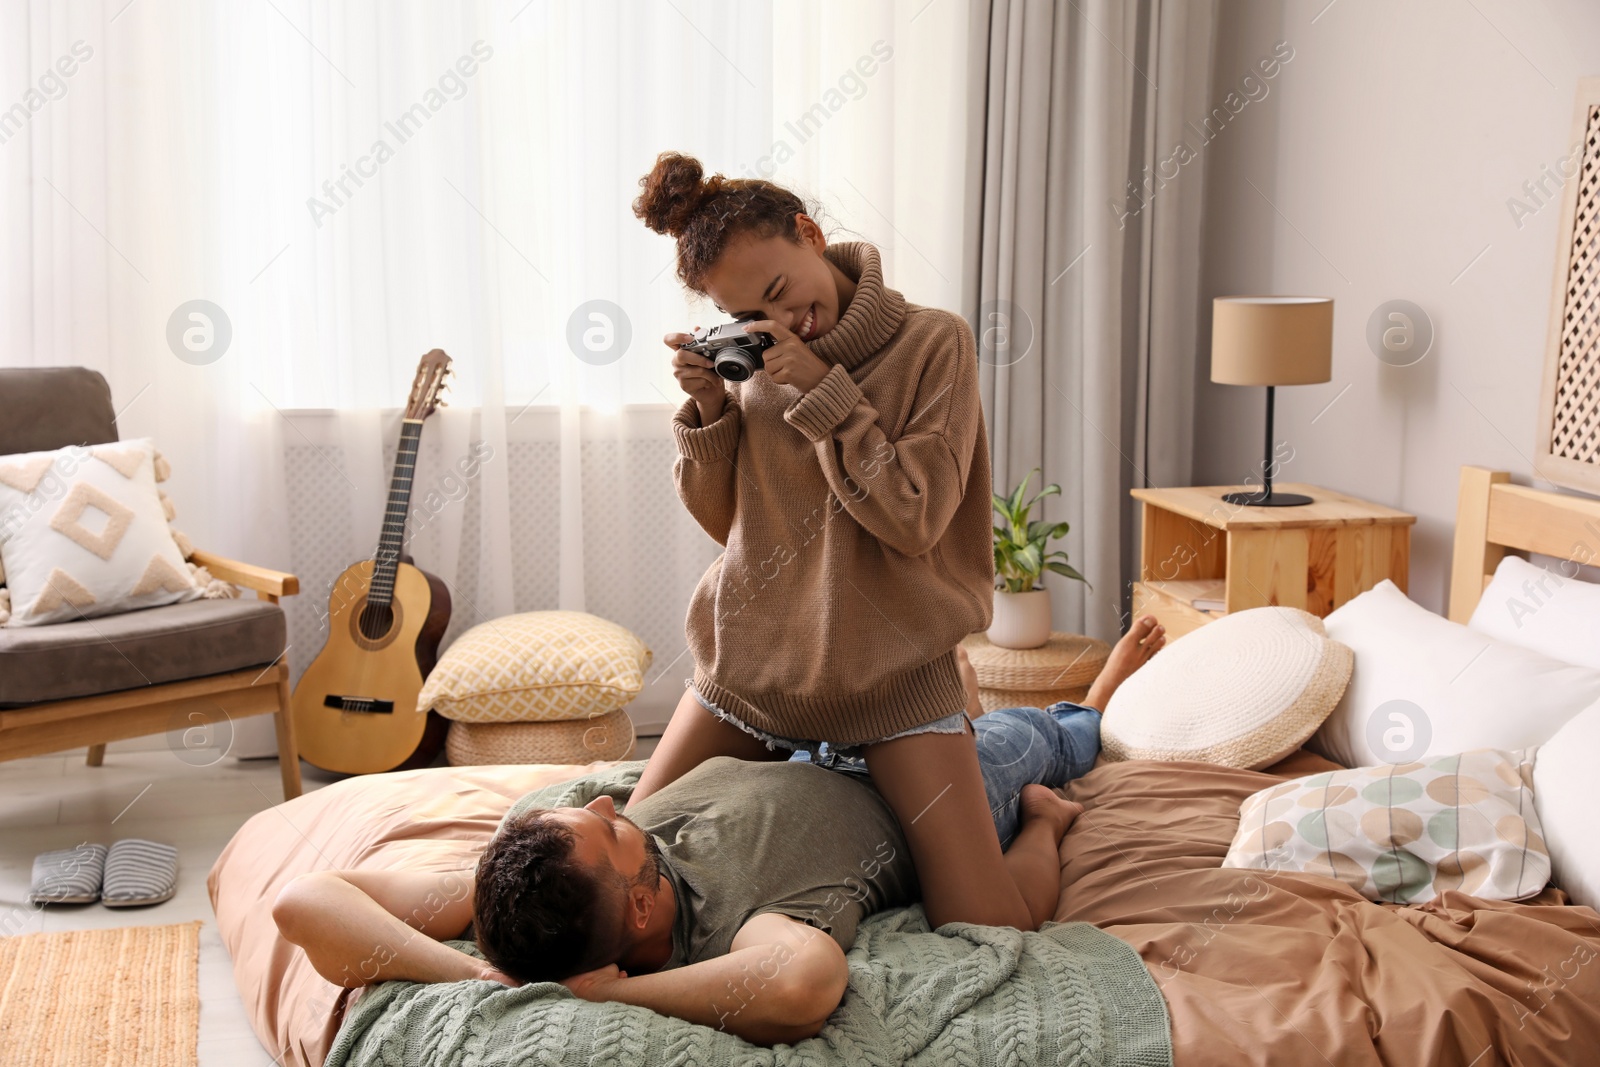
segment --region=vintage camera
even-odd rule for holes
[[[746,331],[744,322],[733,322],[695,331],[693,340],[681,346],[685,349],[712,360],[714,371],[726,380],[740,382],[747,380],[764,367],[762,352],[776,343],[770,334]]]

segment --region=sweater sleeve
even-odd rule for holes
[[[783,417],[812,441],[830,487],[856,521],[890,548],[910,556],[924,555],[939,541],[962,501],[981,417],[974,346],[968,325],[953,315],[951,327],[936,334],[919,378],[913,384],[912,416],[899,436],[891,441],[880,424],[878,413],[843,366],[835,364],[819,384],[792,404]]]
[[[725,398],[722,415],[709,426],[701,427],[697,402],[690,396],[674,415],[672,426],[679,453],[673,468],[676,489],[687,510],[717,543],[726,547],[735,512],[737,454],[742,422],[742,412],[735,394],[730,391]]]

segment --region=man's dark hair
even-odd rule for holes
[[[508,820],[488,844],[477,866],[474,905],[474,926],[477,946],[494,966],[509,976],[526,982],[557,981],[619,960],[623,949],[621,904],[628,881],[607,862],[599,872],[584,868],[575,857],[576,834],[544,809],[533,809]]]

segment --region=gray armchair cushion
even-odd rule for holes
[[[119,440],[109,385],[99,372],[81,367],[49,367],[45,368],[11,368],[0,370],[0,456],[58,449],[73,445],[102,444]]]
[[[286,626],[282,608],[266,600],[242,599],[205,599],[84,620],[31,627],[0,627],[0,708],[85,696],[205,676],[253,666],[266,667],[285,650]]]

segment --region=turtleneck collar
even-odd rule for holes
[[[884,284],[879,251],[869,242],[847,242],[828,245],[824,255],[856,284],[854,295],[835,326],[823,335],[808,343],[808,347],[821,358],[852,370],[882,348],[898,329],[906,312],[907,304],[902,294]]]

